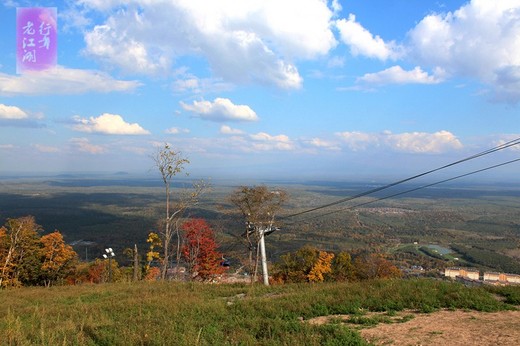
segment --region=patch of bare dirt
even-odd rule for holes
[[[391,318],[393,323],[380,323],[373,327],[363,327],[359,331],[366,340],[376,345],[397,345],[401,346],[420,345],[448,345],[452,346],[481,345],[520,345],[520,311],[509,311],[490,313],[469,311],[441,311],[433,313],[425,314],[415,313],[412,319],[406,318],[406,322],[396,323],[400,317],[409,316],[411,312],[403,312]],[[330,316],[313,319],[307,322],[317,324],[334,322],[349,323],[349,316]]]
[[[441,311],[429,314],[418,314],[410,321],[398,324],[380,324],[375,327],[361,330],[361,336],[377,345],[520,345],[520,311],[511,311],[491,313],[455,311]]]

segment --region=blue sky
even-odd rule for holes
[[[147,172],[154,165],[148,156],[167,141],[191,160],[189,170],[203,177],[298,177],[306,179],[343,179],[391,176],[407,176],[459,159],[520,136],[520,0],[488,1],[363,0],[343,1],[302,0],[153,0],[91,0],[41,1],[7,0],[0,7],[0,172]],[[58,14],[58,61],[55,69],[16,74],[16,7],[56,7]],[[461,172],[517,158],[519,147],[460,168]],[[518,177],[518,163],[493,171],[495,179]]]

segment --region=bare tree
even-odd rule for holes
[[[134,248],[132,252],[133,258],[133,281],[137,281],[140,280],[140,267],[139,258],[138,249],[136,244],[134,244]]]
[[[240,186],[230,197],[230,201],[238,208],[245,220],[246,229],[244,235],[249,251],[249,261],[250,269],[253,273],[252,280],[256,281],[258,271],[259,251],[259,245],[265,234],[271,232],[274,228],[275,217],[282,205],[287,199],[287,193],[282,190],[275,190],[271,191],[265,186],[250,187],[244,186]],[[263,272],[265,273],[265,266]]]
[[[161,272],[161,279],[165,279],[171,257],[172,245],[172,238],[176,236],[175,252],[177,264],[180,262],[182,241],[180,231],[180,222],[184,213],[189,207],[197,204],[199,196],[204,192],[207,186],[203,181],[198,182],[194,184],[192,189],[188,190],[179,191],[176,201],[172,200],[172,181],[175,176],[183,172],[186,164],[191,163],[188,159],[182,156],[181,152],[173,150],[169,144],[165,143],[164,147],[159,148],[152,157],[155,164],[160,173],[165,189],[165,214],[163,219],[163,229],[160,233],[162,239],[163,253]]]

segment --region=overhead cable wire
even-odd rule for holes
[[[375,193],[389,188],[427,175],[477,158],[520,144],[520,137],[512,140],[468,157],[456,161],[442,166],[404,179],[373,189],[348,197],[326,204],[281,217],[279,219],[286,219],[329,207],[349,201]]]
[[[336,210],[326,213],[314,216],[298,221],[300,222],[307,221],[309,220],[326,216],[339,212],[353,209],[380,201],[412,192],[444,183],[461,178],[496,168],[510,164],[520,161],[520,157],[516,159],[484,168],[450,178],[439,181],[429,184],[397,193],[366,202],[361,203],[356,205]]]

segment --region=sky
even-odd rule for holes
[[[0,173],[122,172],[145,173],[154,169],[150,156],[167,142],[191,161],[187,171],[199,176],[214,178],[370,179],[380,177],[405,177],[442,165],[520,137],[520,0],[488,1],[368,0],[85,0],[43,1],[3,0],[0,9]],[[17,7],[55,7],[57,11],[57,59],[56,66],[39,71],[17,71]],[[519,158],[519,145],[461,166],[446,175],[464,172]],[[487,175],[497,180],[518,178],[519,162],[497,169]]]

